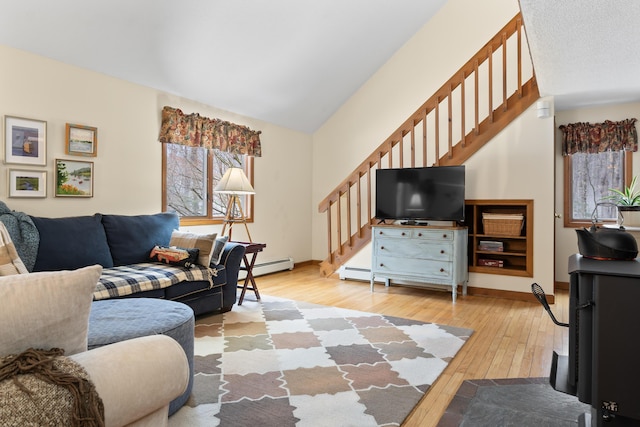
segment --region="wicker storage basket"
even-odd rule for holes
[[[518,236],[520,235],[524,222],[524,216],[521,214],[505,214],[483,213],[483,220],[484,234],[489,235]]]

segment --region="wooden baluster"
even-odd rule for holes
[[[336,222],[337,222],[336,226],[337,230],[337,251],[340,256],[343,253],[342,248],[342,224],[341,201],[341,195],[338,190],[338,196],[336,205],[337,211],[337,218]]]
[[[488,48],[488,96],[489,118],[492,123],[494,118],[493,107],[493,51],[491,45]]]
[[[475,117],[474,132],[477,136],[479,132],[479,65],[477,59],[474,62],[474,79],[475,85],[474,92],[475,90],[474,97],[474,119]]]
[[[517,53],[517,89],[519,98],[523,97],[522,96],[522,19],[517,19]]]
[[[453,127],[452,118],[453,114],[452,107],[452,89],[450,84],[449,86],[447,98],[448,100],[448,157],[452,159],[453,153],[453,130],[452,125]]]
[[[466,79],[465,74],[463,71],[462,78],[460,86],[461,94],[461,124],[460,122],[461,128],[461,146],[464,148],[466,145],[466,138],[465,119],[466,115],[465,102],[466,93],[465,95],[465,83]]]
[[[415,123],[414,126],[410,131],[410,135],[411,153],[411,167],[415,167]]]
[[[328,249],[328,253],[330,258],[329,262],[333,264],[334,260],[333,258],[332,237],[332,230],[331,211],[331,207],[329,206],[330,207],[326,210],[327,214],[327,231],[328,235],[327,237]]]
[[[503,111],[506,111],[508,106],[507,105],[507,37],[506,33],[503,33],[502,38],[502,46],[503,68],[502,66],[503,88],[502,95]]]
[[[439,97],[436,97],[435,116],[435,156],[436,158],[434,163],[435,165],[439,165],[440,155],[440,151],[439,150],[440,146],[439,141],[439,132],[440,134],[439,127],[439,120],[440,122],[439,113],[439,105],[440,101]]]
[[[426,166],[428,165],[427,160],[427,114],[425,109],[425,113],[422,120],[423,126],[422,124],[423,140],[423,162],[422,166]]]

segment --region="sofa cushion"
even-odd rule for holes
[[[106,268],[113,267],[113,261],[101,221],[102,215],[96,214],[92,216],[81,216],[57,218],[31,217],[40,235],[40,241],[35,265],[33,272],[44,271],[71,270],[95,264],[99,264]]]
[[[171,236],[170,245],[183,248],[195,248],[199,249],[198,264],[208,267],[211,261],[217,233],[209,234],[199,234],[174,230]]]
[[[150,251],[156,246],[168,246],[170,241],[173,230],[179,228],[179,217],[174,213],[157,213],[159,214],[130,216],[124,215],[103,215],[102,219],[114,266],[120,266],[148,262]]]
[[[65,356],[86,351],[89,314],[92,302],[92,295],[102,271],[102,266],[97,265],[71,271],[43,272],[0,277],[0,297],[3,307],[0,311],[0,351],[3,355],[20,353],[29,348],[51,349],[55,347],[65,349]]]

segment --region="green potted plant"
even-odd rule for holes
[[[609,189],[611,194],[604,198],[615,204],[622,219],[621,226],[623,222],[630,226],[640,226],[640,190],[636,190],[637,176],[634,176],[630,184],[622,190],[616,189]]]

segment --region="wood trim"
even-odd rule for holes
[[[298,268],[308,266],[320,266],[320,265],[322,261],[316,260],[306,260],[308,261],[296,262],[294,264],[294,268]]]
[[[536,298],[532,293],[492,289],[476,287],[468,287],[467,290],[468,295],[489,297],[494,298],[500,298],[530,302],[540,304]],[[554,304],[555,300],[555,295],[547,295],[547,300],[550,304]]]
[[[563,197],[564,209],[564,228],[575,228],[590,227],[593,223],[590,221],[574,221],[572,215],[572,197],[571,178],[572,174],[571,161],[570,162],[571,156],[563,156],[563,182],[563,189],[564,193]],[[633,156],[631,152],[625,151],[624,167],[625,185],[629,185],[633,177]],[[615,221],[599,221],[598,224],[608,223],[612,223]]]
[[[568,291],[569,289],[569,282],[560,282],[556,281],[554,284],[554,291],[558,291],[559,290],[564,291]]]

